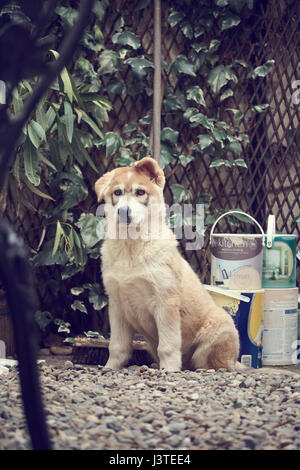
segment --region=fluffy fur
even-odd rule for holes
[[[239,350],[239,336],[231,316],[216,305],[190,266],[179,253],[174,235],[165,222],[165,209],[163,191],[165,180],[163,172],[154,159],[145,157],[132,167],[118,168],[104,175],[96,182],[95,187],[99,203],[104,201],[108,228],[108,234],[102,246],[102,272],[104,285],[109,298],[109,316],[111,331],[109,358],[106,367],[113,369],[119,369],[126,365],[132,353],[132,339],[135,332],[141,333],[145,338],[154,360],[158,362],[160,367],[170,371],[177,371],[183,368],[195,369],[200,368],[225,368],[231,371],[241,366],[237,361]],[[121,217],[125,212],[128,216],[128,221]],[[110,229],[114,236],[109,236]]]

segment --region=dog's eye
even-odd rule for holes
[[[118,189],[114,191],[114,195],[117,196],[121,196],[122,195],[122,191],[119,189]]]
[[[137,189],[136,191],[136,195],[139,196],[143,196],[145,194],[145,190],[141,189]]]

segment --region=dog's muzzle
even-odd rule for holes
[[[131,217],[132,215],[131,210],[130,208],[126,206],[127,207],[121,207],[118,209],[118,213],[119,223],[124,224],[129,224],[131,221]]]

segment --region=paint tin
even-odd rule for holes
[[[293,288],[289,289],[265,289],[264,312],[263,347],[263,365],[286,365],[294,363],[293,359],[294,347],[297,340],[298,328],[298,288]]]
[[[248,367],[257,368],[262,368],[262,340],[263,324],[264,302],[264,290],[242,290],[244,291],[228,290],[212,286],[205,286],[210,293],[216,304],[221,307],[231,315],[234,321],[236,327],[239,333],[240,343],[240,348],[239,361]]]
[[[263,249],[263,269],[262,286],[265,288],[291,288],[296,287],[296,235],[280,234],[276,234],[275,230],[275,216],[271,214],[268,218],[267,234],[265,238],[265,245]]]
[[[262,260],[264,240],[264,231],[258,222],[252,216],[240,211],[229,211],[218,218],[212,228],[210,236],[211,254],[211,285],[214,285],[227,288],[231,290],[239,290],[244,289],[257,290],[262,288]],[[235,213],[242,214],[256,223],[262,234],[225,234],[213,233],[216,225],[222,217]]]

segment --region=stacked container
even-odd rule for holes
[[[239,361],[249,367],[257,368],[262,367],[262,343],[264,300],[264,291],[262,287],[262,264],[265,235],[263,230],[259,223],[249,215],[240,211],[230,211],[218,218],[212,228],[210,236],[211,254],[211,285],[207,287],[216,303],[227,311],[233,318],[240,337],[240,352]],[[231,214],[240,214],[254,222],[259,229],[260,234],[242,234],[214,233],[215,228],[220,219]]]
[[[298,309],[298,289],[296,286],[296,235],[280,234],[276,234],[275,223],[275,216],[270,214],[268,221],[267,234],[265,238],[265,245],[263,251],[263,268],[262,285],[265,290],[264,311],[263,348],[263,365],[285,365],[292,364],[297,362]]]
[[[239,360],[247,366],[258,368],[264,365],[285,365],[298,363],[299,342],[298,323],[298,289],[296,285],[296,235],[276,234],[274,214],[269,216],[266,235],[258,222],[246,213],[239,211],[229,211],[217,219],[212,228],[210,237],[211,253],[211,285],[207,287],[217,304],[225,309],[233,317],[240,336],[240,355]],[[260,234],[240,234],[214,233],[214,229],[221,218],[231,214],[241,214],[255,223],[259,229]]]

